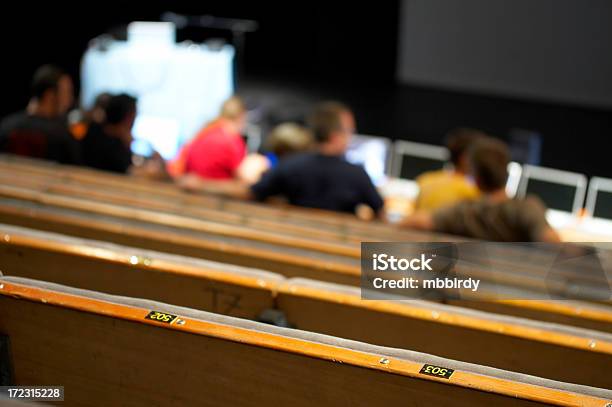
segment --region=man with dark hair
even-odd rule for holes
[[[409,227],[459,235],[493,241],[526,242],[536,241],[559,242],[559,236],[548,224],[545,217],[545,208],[542,202],[534,196],[523,199],[509,199],[505,191],[509,153],[507,146],[501,141],[488,137],[476,141],[469,152],[470,171],[484,196],[477,201],[464,201],[453,206],[441,209],[433,213],[417,212],[403,223]]]
[[[480,194],[477,187],[468,178],[468,167],[467,152],[470,146],[477,140],[485,136],[482,132],[468,128],[458,128],[448,132],[446,144],[450,154],[450,160],[454,168],[428,172],[415,179],[419,187],[419,193],[415,205],[416,209],[430,211],[454,204],[463,200],[472,200],[477,198]]]
[[[131,144],[132,140],[132,129],[136,115],[136,99],[126,94],[120,94],[109,98],[105,106],[102,123],[92,122],[89,126],[87,133],[81,142],[84,163],[88,166],[98,169],[120,173],[126,173],[131,166],[132,160]]]
[[[354,213],[360,205],[366,205],[378,213],[383,209],[383,201],[363,168],[349,163],[345,160],[344,155],[355,130],[355,120],[349,108],[337,102],[326,102],[317,106],[307,121],[317,143],[317,152],[299,154],[286,158],[275,168],[265,174],[259,182],[251,187],[251,193],[256,200],[262,201],[272,196],[279,195],[286,197],[291,204],[308,207]]]
[[[53,160],[58,162],[72,164],[80,162],[80,152],[77,143],[68,130],[66,119],[66,115],[74,101],[72,80],[61,68],[50,65],[44,65],[35,72],[31,86],[31,98],[26,111],[9,116],[0,123],[0,152],[4,152],[37,158]]]
[[[283,196],[293,205],[344,212],[354,213],[364,205],[380,215],[383,207],[383,201],[363,168],[349,163],[344,158],[350,139],[355,130],[355,120],[349,108],[337,102],[326,102],[317,106],[309,118],[308,123],[317,143],[315,151],[295,154],[280,161],[278,165],[263,175],[260,181],[250,187],[205,183],[196,185],[192,182],[181,183],[185,188],[206,190],[238,197],[262,201],[274,196]]]

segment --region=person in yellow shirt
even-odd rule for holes
[[[486,136],[483,132],[468,128],[457,128],[449,132],[446,139],[446,143],[450,153],[450,158],[453,168],[427,172],[419,176],[416,180],[419,187],[419,194],[415,203],[415,209],[421,211],[433,211],[466,200],[473,200],[479,197],[480,193],[477,187],[468,177],[469,167],[467,150],[475,141]]]

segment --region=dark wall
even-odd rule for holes
[[[327,1],[290,2],[172,1],[150,1],[146,3],[111,0],[94,4],[84,3],[80,6],[63,6],[62,10],[46,6],[18,7],[4,14],[5,21],[0,27],[0,36],[3,56],[2,75],[5,88],[9,97],[0,101],[0,115],[21,108],[27,101],[27,90],[31,74],[41,64],[51,62],[60,64],[77,78],[80,60],[89,40],[111,29],[120,27],[134,20],[157,20],[163,12],[168,10],[180,13],[251,19],[257,20],[261,26],[258,31],[246,36],[245,74],[290,78],[299,81],[334,82],[368,84],[391,83],[394,79],[398,0],[386,0],[374,8],[363,3],[343,4]],[[201,41],[211,37],[219,37],[231,40],[231,35],[226,31],[189,28],[178,32],[178,39]]]
[[[345,3],[319,0],[304,2],[224,2],[151,1],[144,3],[110,0],[103,5],[87,3],[77,6],[67,3],[62,10],[38,4],[19,6],[4,13],[4,22],[0,27],[0,43],[2,51],[2,82],[5,95],[0,101],[0,116],[24,107],[28,98],[28,87],[31,74],[42,63],[52,62],[62,65],[77,78],[81,57],[90,39],[110,29],[135,20],[155,20],[164,11],[253,19],[260,23],[258,32],[247,35],[244,80],[238,82],[240,87],[253,78],[275,83],[290,89],[307,90],[320,98],[339,98],[354,106],[361,132],[396,138],[403,138],[433,143],[442,143],[444,133],[454,126],[473,126],[504,137],[510,128],[521,127],[538,131],[544,135],[543,165],[582,172],[587,174],[612,177],[612,167],[609,163],[610,138],[612,134],[612,112],[557,104],[543,103],[394,84],[397,49],[399,0]],[[197,41],[212,37],[231,38],[225,31],[190,29],[178,32],[178,40],[187,38]]]
[[[409,84],[442,86],[465,91],[486,91],[494,94],[536,98],[540,100],[612,108],[612,53],[609,48],[612,34],[612,2],[607,0],[477,0],[402,0],[401,15],[398,78]]]
[[[482,129],[502,138],[506,138],[510,129],[517,128],[533,130],[541,134],[543,139],[541,165],[561,169],[583,173],[589,176],[596,176],[612,177],[611,150],[612,152],[612,111],[536,102],[509,98],[493,97],[425,88],[404,86],[399,88],[396,103],[397,108],[393,127],[398,129],[397,137],[403,138],[441,143],[443,133],[456,126],[468,126]]]

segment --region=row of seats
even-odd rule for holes
[[[599,323],[599,331],[494,314],[426,301],[394,302],[362,300],[358,288],[305,279],[285,279],[280,274],[110,244],[21,228],[1,225],[0,230],[5,235],[0,266],[6,274],[118,295],[151,299],[186,307],[254,320],[282,318],[279,323],[300,329],[328,334],[375,344],[409,349],[564,381],[606,388],[612,385],[611,378],[598,374],[612,363],[612,333],[600,331],[610,331],[612,312],[606,307],[582,303],[583,312],[599,313],[600,319],[583,318],[590,323]]]
[[[417,352],[377,346],[319,334],[268,325],[147,300],[116,296],[15,277],[5,277],[0,280],[0,330],[10,338],[12,356],[19,381],[23,383],[50,381],[63,384],[66,389],[65,401],[71,404],[106,405],[229,405],[258,406],[270,403],[301,406],[319,405],[323,406],[348,405],[380,406],[396,404],[417,406],[426,404],[439,405],[568,405],[603,406],[612,396],[610,391],[545,379],[447,359]]]
[[[326,213],[232,202],[209,196],[189,196],[169,186],[54,165],[1,158],[0,185],[0,268],[6,276],[0,282],[0,332],[9,338],[15,383],[64,383],[68,402],[96,405],[123,404],[152,404],[257,405],[271,401],[301,405],[383,405],[388,403],[458,405],[606,405],[612,398],[606,371],[612,352],[612,312],[607,303],[580,301],[455,301],[460,307],[428,301],[362,301],[359,289],[358,247],[352,233],[384,240],[442,240],[446,237],[408,232]],[[517,257],[515,253],[499,253],[499,267]],[[261,324],[254,319],[289,326],[299,330]],[[531,273],[526,262],[516,273]],[[505,311],[530,318],[497,315]],[[493,307],[484,312],[464,307]],[[99,383],[115,391],[102,392]]]
[[[452,239],[451,237],[412,232],[390,227],[383,231],[342,233],[338,231],[303,225],[287,225],[287,221],[261,220],[263,211],[249,217],[246,207],[244,213],[239,215],[213,208],[203,210],[197,201],[193,205],[170,203],[165,196],[157,198],[151,192],[138,198],[126,184],[122,193],[117,187],[110,193],[96,185],[96,190],[84,185],[68,186],[62,178],[55,179],[48,175],[30,174],[26,181],[15,182],[9,174],[4,181],[6,185],[0,186],[0,197],[9,198],[8,206],[17,198],[21,203],[6,208],[5,218],[26,226],[34,222],[32,208],[37,207],[37,216],[47,218],[48,229],[78,234],[83,237],[95,237],[108,231],[108,222],[114,220],[126,226],[126,221],[137,229],[132,232],[145,247],[159,248],[159,242],[150,242],[156,233],[154,229],[147,233],[141,233],[139,228],[151,225],[158,226],[167,234],[171,230],[181,234],[174,241],[182,240],[181,248],[168,244],[164,251],[179,250],[180,253],[251,266],[239,257],[227,258],[227,250],[218,250],[220,240],[240,245],[241,253],[252,252],[251,262],[275,259],[278,264],[268,263],[266,267],[289,276],[309,276],[328,281],[359,285],[360,247],[353,239],[358,236],[361,240],[431,241]],[[516,259],[525,257],[526,252],[506,246],[491,252],[490,262],[478,269],[470,258],[457,264],[457,273],[527,289],[551,291],[551,277],[558,279],[557,293],[562,296],[565,291],[572,291],[579,282],[596,290],[604,281],[592,278],[596,273],[586,271],[594,265],[584,262],[573,272],[560,271],[551,276],[547,264],[539,268],[533,264],[538,252],[532,250],[524,267],[517,267]],[[205,252],[185,247],[185,231],[192,238],[196,232],[199,239],[195,244],[200,248],[204,245],[218,253]],[[79,222],[74,216],[86,217],[91,220],[93,214],[106,222]],[[122,243],[125,238],[115,234],[105,237]],[[284,246],[285,257],[274,253],[277,246]],[[313,275],[319,268],[337,272]],[[493,265],[497,272],[492,274],[488,268]],[[253,244],[260,250],[252,251]],[[29,206],[31,210],[24,210],[24,206]],[[123,228],[126,233],[132,229]]]
[[[242,246],[236,246],[238,240],[234,239],[231,246],[227,244],[228,240],[214,235],[192,234],[187,235],[186,230],[165,228],[161,230],[141,222],[136,226],[128,225],[124,219],[102,218],[94,221],[90,215],[56,211],[52,211],[44,207],[24,207],[27,203],[18,201],[11,203],[0,200],[0,219],[5,222],[45,230],[54,230],[86,238],[95,238],[142,248],[180,254],[251,267],[258,263],[263,268],[280,273],[287,277],[304,276],[325,281],[347,284],[356,286],[360,284],[359,260],[319,253],[314,250],[301,250],[298,255],[297,249],[283,250],[279,247],[269,246],[269,250],[252,250],[248,241],[240,240]],[[554,311],[544,313],[543,319],[552,318],[548,314],[562,314],[573,308],[569,316],[583,314],[585,307],[580,301],[572,306],[561,307],[548,301],[527,301],[501,302],[494,302],[497,311],[514,315],[524,309],[531,313],[534,308],[549,308]],[[530,280],[519,278],[509,279],[505,273],[493,273],[489,279],[497,278],[501,275],[506,283],[529,281],[536,280],[536,276],[530,276]],[[9,226],[4,226],[6,244],[17,244],[18,238]],[[480,307],[484,303],[467,299],[466,301],[454,300],[471,307]],[[515,272],[527,274],[533,269],[516,268],[516,263],[510,263]],[[155,258],[137,255],[136,259],[144,258],[150,260]],[[539,281],[544,281],[549,276],[541,275]],[[510,253],[508,261],[518,256]],[[473,267],[469,271],[470,275],[476,274]],[[483,277],[488,277],[482,269]],[[567,278],[563,275],[559,275],[563,280]],[[560,307],[564,311],[557,312]]]

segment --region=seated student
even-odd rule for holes
[[[314,140],[312,135],[307,129],[296,123],[288,122],[280,124],[273,128],[265,142],[265,148],[267,152],[267,156],[273,167],[282,159],[294,154],[311,150],[314,146]]]
[[[109,93],[104,92],[97,96],[92,107],[88,110],[80,110],[73,112],[77,114],[70,116],[70,131],[74,138],[78,140],[82,140],[88,132],[89,126],[93,123],[101,124],[104,122],[106,113],[105,114],[106,107],[112,95]]]
[[[483,195],[480,199],[473,201],[466,201],[432,212],[418,212],[404,221],[404,225],[409,227],[459,235],[491,241],[526,242],[536,241],[559,242],[559,236],[548,224],[545,217],[545,208],[542,202],[534,196],[523,199],[511,199],[506,195],[505,188],[509,158],[509,152],[507,146],[499,140],[487,137],[476,141],[469,153],[470,171]]]
[[[71,135],[67,127],[66,114],[74,102],[72,79],[63,71],[57,67],[49,65],[44,65],[35,72],[31,87],[31,98],[26,110],[7,117],[0,123],[0,152],[4,152],[36,158],[46,159],[68,164],[79,164],[81,159],[79,147],[77,142]]]
[[[335,102],[325,102],[316,107],[309,120],[309,125],[317,143],[315,151],[291,155],[279,162],[277,166],[265,173],[260,181],[249,188],[244,184],[228,184],[197,182],[193,179],[187,179],[181,185],[188,189],[204,190],[237,197],[262,201],[275,196],[285,197],[291,204],[306,207],[354,213],[361,209],[361,205],[365,205],[379,215],[382,211],[383,201],[367,174],[363,168],[349,163],[345,160],[344,156],[352,134],[355,130],[354,116],[346,106]]]
[[[264,173],[278,164],[281,160],[294,154],[311,150],[314,145],[314,140],[311,134],[306,128],[294,123],[283,123],[274,127],[266,139],[264,147],[265,154],[250,154],[244,159],[237,170],[240,178],[249,184],[253,184],[259,181]]]
[[[242,100],[235,96],[224,102],[219,117],[200,131],[195,138],[185,145],[176,159],[168,164],[168,172],[174,177],[179,177],[186,174],[194,174],[204,179],[231,180],[235,178],[236,171],[246,154],[246,146],[241,134],[246,127],[247,110]]]
[[[81,141],[84,164],[97,169],[121,173],[127,173],[132,163],[132,153],[130,148],[132,140],[132,129],[136,115],[136,99],[126,94],[121,94],[108,98],[100,123],[93,121],[89,124],[87,132]]]
[[[450,170],[441,170],[428,172],[421,175],[416,179],[420,191],[415,204],[415,210],[432,211],[464,200],[477,198],[480,194],[476,185],[468,179],[468,169],[467,150],[472,143],[485,135],[481,131],[465,128],[459,128],[451,131],[447,137],[446,143],[450,153],[450,160],[454,167]]]

